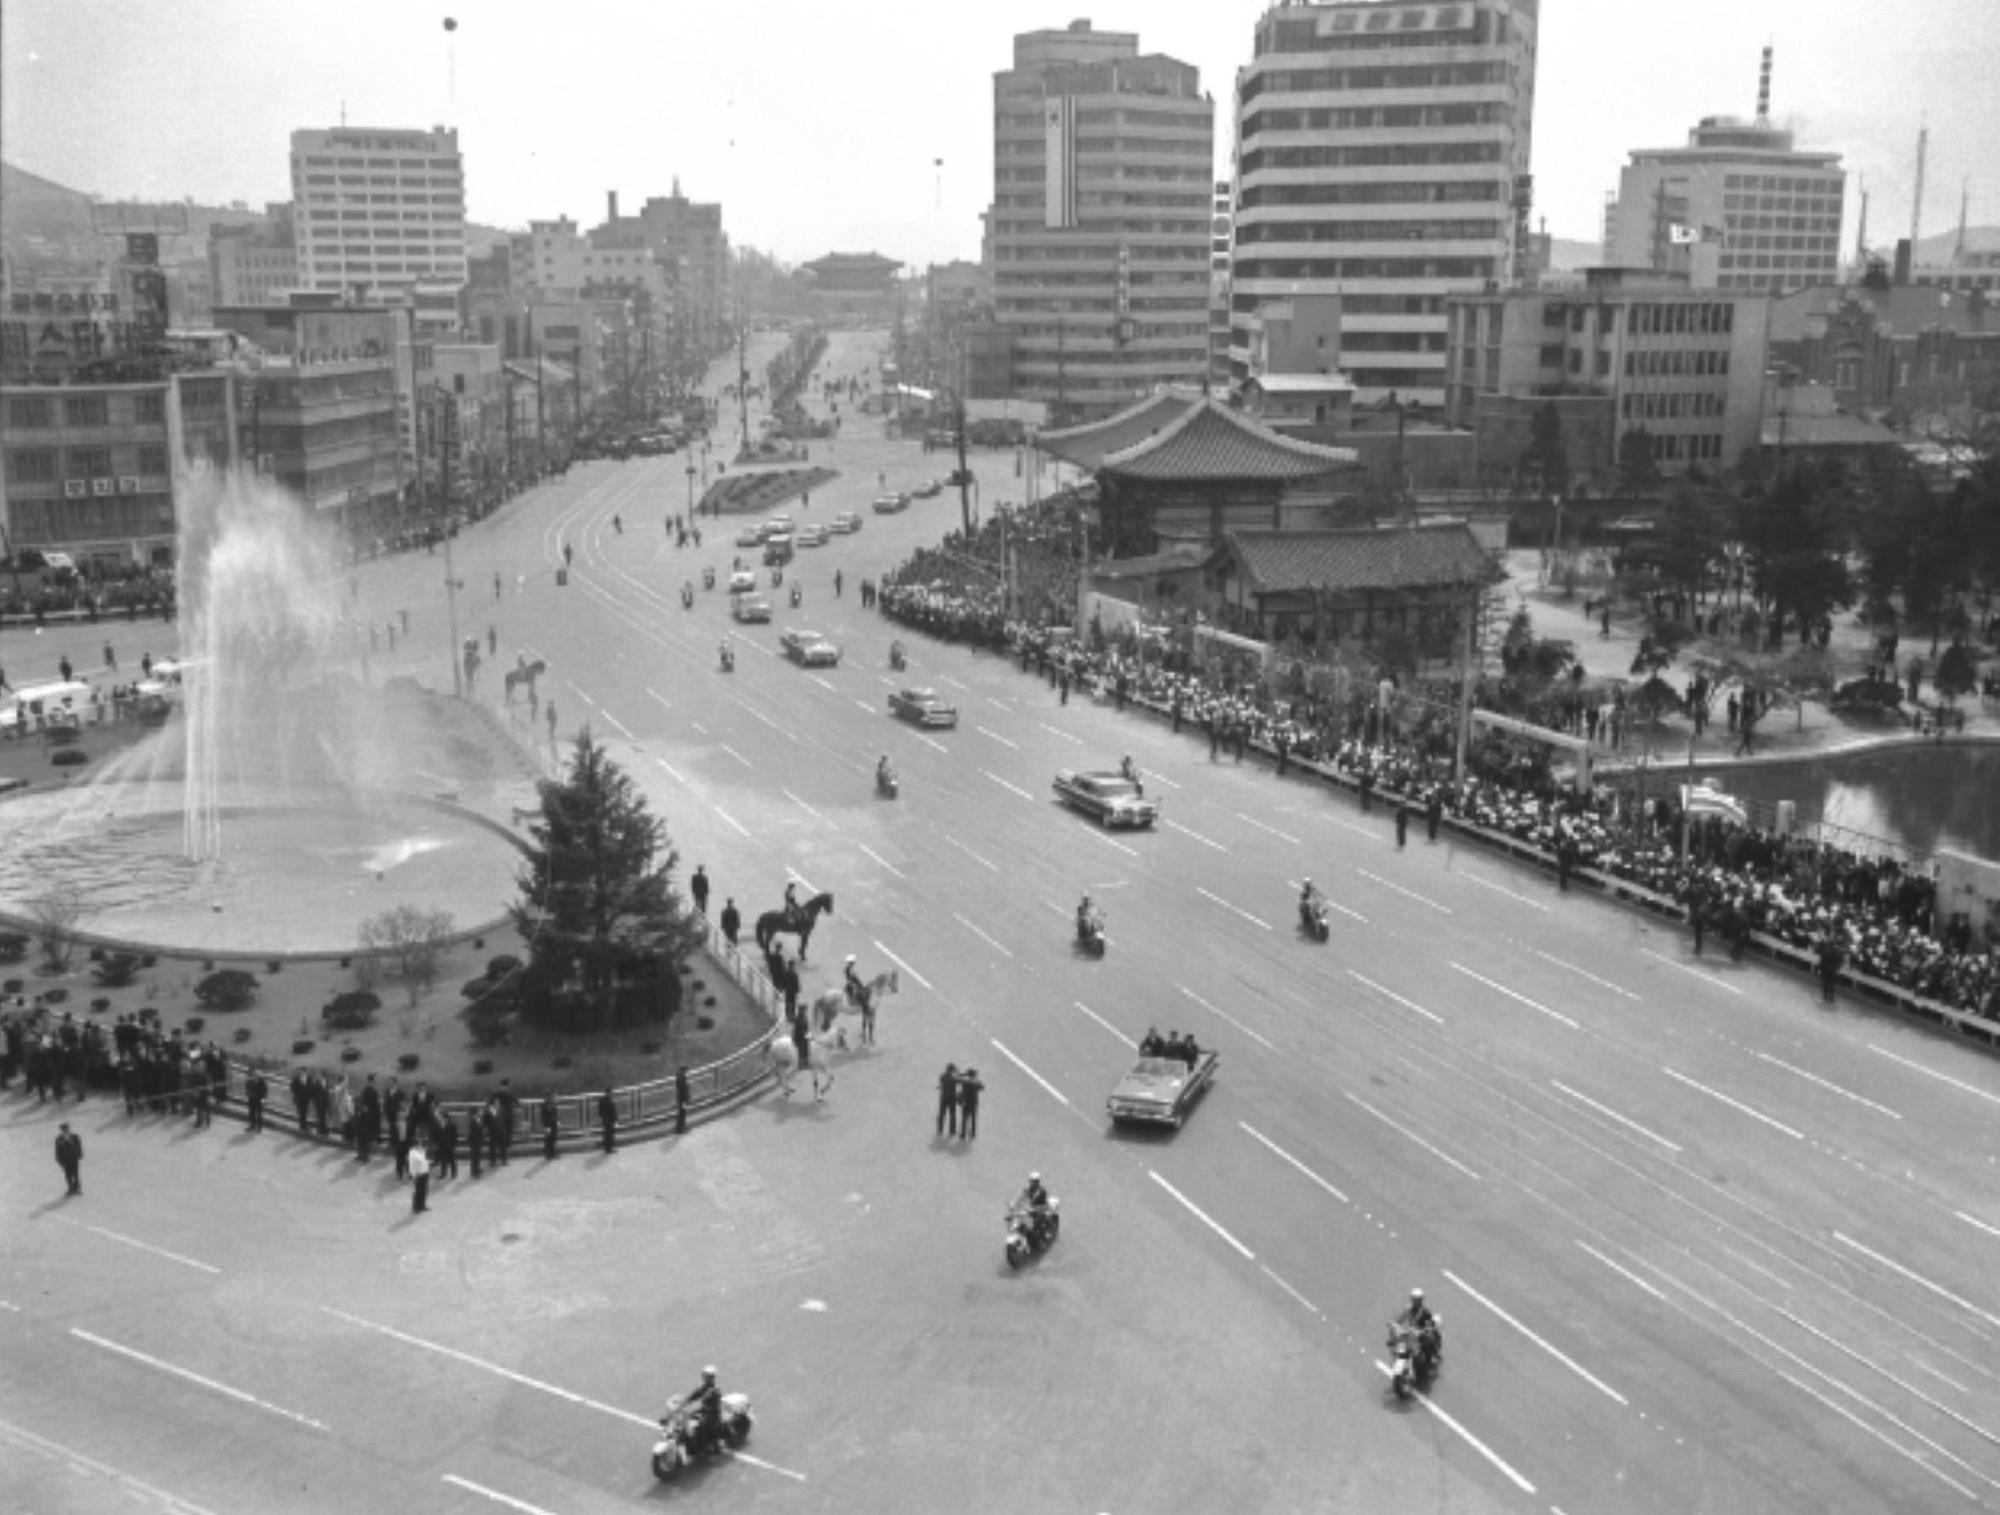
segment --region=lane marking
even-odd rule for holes
[[[671,702],[657,691],[648,686],[645,689],[646,694],[657,702],[664,708],[670,710],[674,708]]]
[[[1239,1121],[1239,1128],[1312,1182],[1343,1203],[1351,1203],[1348,1196],[1301,1161],[1245,1122]]]
[[[1679,1145],[1575,1090],[1557,1080],[1551,1079],[1551,1086],[1602,1115],[1657,1143],[1677,1155],[1683,1150]]]
[[[1627,1398],[1591,1373],[1580,1364],[1468,1284],[1449,1269],[1444,1269],[1442,1274],[1473,1300],[1481,1304],[1498,1318],[1567,1367],[1578,1376],[1622,1407],[1630,1407]]]
[[[816,674],[808,673],[808,677],[814,682],[830,692],[836,692],[834,685],[824,678]]]
[[[857,698],[852,702],[864,712],[872,716],[875,714],[875,707]]]
[[[1059,730],[1044,723],[1036,723],[1044,730],[1064,739],[1080,745],[1086,745],[1083,739],[1071,733]]]
[[[1668,1304],[1672,1303],[1665,1294],[1646,1280],[1588,1244],[1578,1239],[1576,1244],[1584,1251],[1660,1302]]]
[[[1960,1296],[1838,1231],[1833,1231],[1835,1239],[1964,1310],[1996,1326],[2000,1326],[2000,1317],[1966,1300]]]
[[[1080,1001],[1073,1001],[1074,1006],[1109,1032],[1129,1048],[1136,1048],[1138,1042],[1121,1031]]]
[[[1439,912],[1449,915],[1453,913],[1451,908],[1394,883],[1364,868],[1357,867],[1356,872],[1382,886]]]
[[[1168,818],[1164,823],[1169,827],[1176,830],[1213,849],[1227,853],[1228,849],[1222,845]]]
[[[825,822],[825,817],[813,807],[787,788],[781,788],[781,792],[794,803],[818,820]]]
[[[1392,991],[1355,971],[1350,969],[1348,974],[1369,989],[1397,1003],[1428,1020],[1440,1025],[1446,1024],[1444,1018]]]
[[[900,878],[906,878],[907,875],[876,853],[865,844],[857,844],[859,849],[881,866]]]
[[[1018,786],[1002,778],[988,770],[981,769],[982,773],[995,783],[1009,790],[1024,800],[1032,802],[1034,797]]]
[[[1707,982],[1730,993],[1740,995],[1743,991],[1736,986],[1678,961],[1646,948],[1640,948],[1641,953],[1655,960]]]
[[[1269,924],[1221,898],[1203,887],[1197,885],[1197,892],[1212,902],[1234,913],[1250,923],[1268,931],[1272,929]]]
[[[1618,986],[1564,960],[1537,949],[1532,949],[1536,956],[1578,975],[1612,992],[1635,1002],[1641,1002],[1641,996]]]
[[[1904,1119],[1899,1113],[1807,1071],[1761,1052],[1753,1051],[1752,1056],[1838,1094],[1855,1102],[1897,1120]]]
[[[185,1498],[157,1488],[82,1453],[9,1422],[0,1421],[0,1436],[23,1448],[51,1459],[68,1463],[74,1469],[100,1477],[157,1503],[171,1515],[214,1515],[208,1509]]]
[[[747,703],[739,701],[740,708],[787,740],[797,744],[799,740],[790,730],[765,715],[754,706]]]
[[[1853,1412],[1782,1369],[1772,1369],[1781,1379],[1875,1438],[1923,1470],[1974,1502],[1979,1502],[1976,1492],[1939,1471],[1911,1450],[1895,1442],[1878,1428],[1870,1425]],[[1893,1424],[1902,1424],[1890,1417]]]
[[[1197,1218],[1204,1223],[1233,1248],[1246,1260],[1255,1261],[1255,1255],[1250,1249],[1154,1170],[1148,1169],[1149,1176]]]
[[[726,1454],[732,1459],[803,1483],[807,1481],[806,1475],[770,1462],[740,1449],[733,1449]]]
[[[1581,1030],[1580,1023],[1473,971],[1452,960],[1450,966],[1458,972],[1479,982],[1493,990],[1549,1017],[1575,1030]]]
[[[1131,857],[1135,858],[1139,856],[1136,850],[1112,837],[1103,828],[1099,827],[1087,833],[1092,835],[1105,844],[1114,848]]]
[[[1735,1099],[1698,1082],[1671,1068],[1663,1066],[1662,1070],[1670,1077],[1715,1099],[1797,1140],[1804,1140],[1802,1133]]]
[[[947,835],[944,839],[949,843],[981,865],[996,873],[1000,871],[997,865],[988,860],[951,836]]]
[[[1969,1224],[1996,1237],[2000,1237],[2000,1228],[1979,1219],[1962,1211],[1954,1211],[1955,1215]]]
[[[307,1416],[271,1403],[243,1391],[73,1326],[69,1333],[77,1338],[165,1373],[183,1379],[240,1402],[260,1409],[290,1421],[324,1432],[330,1431],[326,1425]]]
[[[620,720],[617,716],[607,709],[600,709],[599,713],[621,733],[629,740],[637,740],[635,733]]]
[[[933,990],[932,984],[922,975],[888,949],[877,939],[872,943],[891,961],[900,969],[908,974],[927,990]]]
[[[1535,1486],[1459,1423],[1439,1407],[1420,1389],[1412,1389],[1414,1401],[1456,1434],[1469,1446],[1524,1492],[1533,1495],[1537,1492]],[[1378,1360],[1374,1364],[1384,1376],[1393,1378],[1393,1372],[1389,1365]]]
[[[1268,1277],[1302,1306],[1318,1318],[1325,1319],[1324,1313],[1302,1294],[1285,1280],[1266,1265],[1260,1263],[1259,1267]]]
[[[93,1225],[57,1217],[72,1226],[212,1275],[218,1275],[222,1272],[220,1268],[110,1230]]]
[[[1181,986],[1182,994],[1235,1028],[1241,1033],[1269,1049],[1275,1050],[1273,1044],[1264,1037],[1234,1017],[1221,1010],[1185,986]]]
[[[941,754],[949,755],[949,749],[939,742],[919,731],[911,729],[906,732],[908,736],[925,744]]]
[[[1181,788],[1180,784],[1155,772],[1150,772],[1144,775],[1148,782],[1155,782],[1169,789],[1177,790]]]
[[[719,806],[712,806],[716,814],[746,838],[750,838],[750,832]]]
[[[1910,1068],[1993,1103],[2000,1104],[2000,1096],[1932,1069],[1918,1062],[1888,1051],[1874,1044],[1864,1043],[1870,1050]]]
[[[663,759],[656,758],[656,762],[677,782],[685,785],[688,780]]]
[[[1447,1164],[1475,1181],[1480,1181],[1480,1175],[1357,1096],[1349,1092],[1346,1097],[1385,1124],[1421,1147]]]
[[[1010,959],[1015,956],[1012,952],[960,913],[954,912],[954,917],[962,925],[979,937],[995,950]]]
[[[981,733],[1009,748],[1018,751],[1018,744],[1006,738],[1001,736],[982,725],[975,728]]]
[[[948,684],[962,692],[969,694],[973,692],[969,687],[948,676],[939,674],[940,681]]]
[[[1069,1101],[1065,1096],[1002,1043],[996,1039],[990,1038],[990,1044],[1053,1098],[1066,1107],[1072,1108]]]
[[[747,768],[751,766],[749,762],[729,744],[725,742],[719,744],[721,750]]]
[[[789,863],[786,866],[786,874],[789,879],[794,881],[806,890],[809,895],[815,895],[820,892],[805,876]]]
[[[1500,893],[1543,913],[1547,913],[1549,908],[1546,903],[1488,880],[1471,870],[1460,868],[1456,873],[1457,877],[1477,884],[1494,892]]]
[[[1294,845],[1303,845],[1299,838],[1255,819],[1241,812],[1231,812],[1239,818],[1254,827]]]
[[[442,1481],[527,1515],[554,1515],[550,1511],[454,1475],[442,1475]]]
[[[1327,815],[1320,817],[1329,823],[1376,841],[1386,840],[1379,831],[1371,827],[1365,827],[1337,816]]]

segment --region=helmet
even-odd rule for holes
[[[702,1374],[704,1380],[713,1381],[717,1375],[717,1370],[713,1365],[704,1367]]]
[[[1424,1299],[1424,1294],[1423,1289],[1419,1288],[1411,1290],[1411,1299],[1412,1303],[1421,1303]]]
[[[1029,1183],[1040,1183],[1041,1179],[1039,1172],[1031,1172],[1029,1179]]]
[[[857,960],[855,954],[850,953],[845,956],[845,965],[852,966]]]
[[[1312,889],[1313,885],[1311,879],[1307,878],[1302,881],[1302,887],[1307,890]]]

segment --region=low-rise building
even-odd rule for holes
[[[1874,287],[1859,284],[1845,287],[1820,286],[1778,299],[1773,308],[1770,353],[1773,362],[1801,381],[1829,387],[1839,407],[1855,411],[1948,407],[1952,392],[2000,379],[2000,313],[1995,297],[1976,287],[1963,291],[1931,286]]]

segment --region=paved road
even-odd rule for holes
[[[946,530],[956,505],[939,499],[799,557],[808,616],[848,649],[839,669],[807,673],[775,656],[777,627],[743,629],[735,674],[714,668],[727,623],[719,593],[683,612],[676,586],[734,548],[680,554],[631,525],[686,486],[672,459],[588,466],[462,540],[464,576],[522,575],[494,609],[502,643],[546,656],[565,734],[585,718],[645,787],[681,848],[749,911],[774,905],[788,874],[837,896],[811,957],[828,983],[845,953],[904,972],[873,1049],[839,1058],[828,1101],[771,1099],[679,1142],[452,1186],[418,1224],[394,1184],[303,1146],[139,1131],[86,1105],[87,1198],[60,1203],[45,1111],[8,1109],[3,1303],[0,1426],[35,1508],[88,1508],[109,1482],[44,1443],[61,1443],[206,1508],[348,1508],[377,1493],[455,1510],[496,1508],[454,1477],[541,1510],[612,1510],[647,1496],[643,1417],[708,1359],[758,1398],[757,1463],[711,1469],[700,1494],[750,1509],[1394,1509],[1619,1511],[1951,1509],[1999,1501],[2000,1203],[1992,1198],[2000,1072],[1981,1056],[1851,1004],[1825,1010],[1790,976],[1690,955],[1682,936],[1453,843],[1396,845],[1388,817],[1252,765],[1210,764],[1205,742],[1056,693],[993,657],[912,641],[914,674],[959,701],[961,728],[932,737],[888,721],[885,624],[858,610],[852,582]],[[1166,1139],[1107,1133],[1100,1102],[1147,1025],[1188,1030],[1224,1052],[1220,1082],[1185,1131]],[[1106,836],[1048,799],[1053,768],[1133,754],[1167,805],[1157,834]],[[1380,1324],[1417,1282],[1445,1316],[1450,1361],[1427,1407],[1385,1402]],[[850,428],[815,517],[948,466]],[[999,1209],[1033,1166],[1064,1199],[1059,1247],[1020,1277],[1000,1263]],[[977,1063],[990,1089],[976,1143],[933,1140],[930,1089],[945,1060]],[[1085,887],[1109,907],[1111,953],[1098,963],[1071,954],[1068,913]],[[1325,947],[1291,928],[1296,881],[1308,871],[1339,906]],[[431,572],[421,559],[385,566],[367,593],[402,594]],[[876,801],[868,772],[886,750],[906,775],[902,800]],[[577,549],[569,587],[552,584],[562,542]]]

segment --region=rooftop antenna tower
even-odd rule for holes
[[[1865,274],[1867,258],[1867,236],[1869,205],[1869,195],[1864,178],[1860,182],[1860,206],[1856,245],[1856,264]]]
[[[1961,209],[1953,258],[1954,263],[1960,263],[1964,259],[1969,203],[1969,179],[1962,182]]]
[[[1927,116],[1920,127],[1918,143],[1910,236],[1913,260],[1920,231],[1928,141]]]
[[[1756,116],[1758,126],[1768,126],[1770,118],[1770,92],[1773,61],[1773,48],[1769,43],[1762,48]]]

